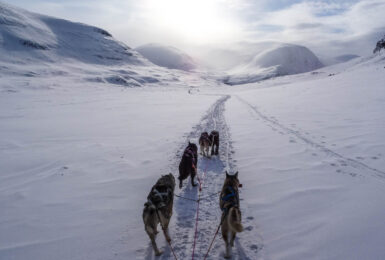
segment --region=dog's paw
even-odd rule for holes
[[[193,188],[194,187],[198,185],[196,183],[192,183]]]
[[[168,243],[171,243],[171,238],[169,237],[167,237],[166,240]]]
[[[163,254],[163,251],[159,251],[154,254],[157,256],[159,256]]]

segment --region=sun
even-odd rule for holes
[[[225,17],[221,11],[223,11],[219,1],[195,0],[148,0],[146,3],[147,15],[154,24],[154,26],[167,30],[172,33],[177,34],[187,40],[195,43],[212,42],[210,41],[221,40],[231,36],[236,30],[234,22],[228,17]]]

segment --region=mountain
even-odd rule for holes
[[[175,69],[187,71],[193,70],[197,67],[195,62],[190,56],[178,49],[174,47],[151,43],[152,44],[147,44],[140,46],[134,49],[146,58],[153,63],[159,66],[164,67],[171,69]]]
[[[60,61],[64,59],[71,60],[76,60],[87,63],[98,64],[131,64],[140,65],[148,63],[137,53],[124,44],[114,39],[110,33],[100,28],[83,24],[29,12],[25,10],[2,3],[0,3],[0,43],[1,61],[16,62],[25,63],[29,61],[36,60],[48,62]]]
[[[291,44],[280,44],[265,50],[255,55],[252,60],[233,69],[229,70],[229,76],[225,77],[224,83],[232,85],[250,83],[274,77],[301,73],[311,71],[322,67],[323,65],[315,55],[307,47]]]

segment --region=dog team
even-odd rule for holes
[[[173,202],[175,186],[175,178],[171,173],[161,177],[152,188],[147,198],[147,202],[144,205],[143,215],[142,215],[146,232],[150,238],[156,257],[162,254],[157,245],[155,239],[158,232],[157,228],[159,223],[163,231],[167,242],[172,242],[168,231],[168,227],[173,211]],[[240,187],[238,176],[238,172],[231,175],[226,170],[226,176],[219,198],[219,205],[222,212],[221,222],[220,223],[222,236],[226,247],[225,258],[231,258],[231,249],[234,245],[234,241],[236,233],[244,231],[241,222],[241,216],[238,187]],[[189,142],[183,153],[179,166],[179,188],[182,188],[184,180],[190,176],[192,186],[196,186],[194,179],[197,174],[198,154],[198,149],[196,144]],[[210,157],[209,153],[211,147],[211,155],[218,155],[219,145],[219,132],[214,130],[210,134],[203,132],[199,139],[200,151],[203,156]]]

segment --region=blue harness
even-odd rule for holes
[[[226,213],[227,210],[232,207],[240,205],[239,204],[239,199],[238,194],[234,189],[233,187],[229,186],[228,185],[227,190],[231,192],[229,193],[228,193],[220,199],[223,201],[224,201],[224,205],[226,205],[226,207],[221,208],[222,211]]]

